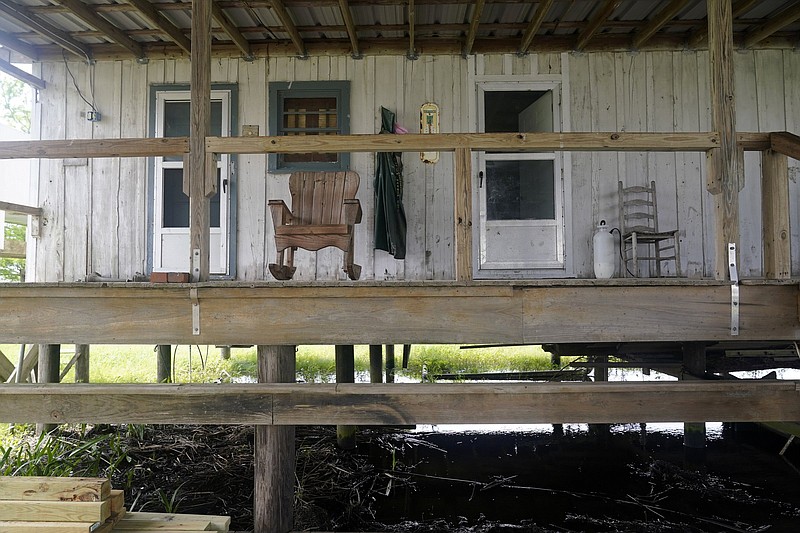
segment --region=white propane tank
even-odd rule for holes
[[[615,262],[614,239],[607,226],[605,220],[601,220],[593,237],[594,273],[596,278],[601,278],[605,279],[613,277],[615,270]]]

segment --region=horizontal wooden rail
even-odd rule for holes
[[[0,422],[89,423],[260,424],[269,425],[365,424],[370,425],[468,423],[596,423],[740,421],[800,421],[800,392],[795,381],[693,381],[689,382],[472,384],[307,384],[109,385],[84,384],[0,385]]]
[[[436,151],[452,151],[461,148],[507,152],[566,151],[595,151],[676,152],[707,151],[719,146],[719,134],[715,132],[565,132],[561,133],[450,133],[431,135],[412,134],[402,135],[358,134],[354,135],[264,137],[207,137],[206,150],[216,153],[244,154],[325,152]],[[37,159],[128,157],[155,157],[181,155],[189,153],[188,138],[184,137],[166,138],[142,138],[11,141],[0,142],[0,159]],[[737,133],[737,141],[740,148],[750,151],[762,151],[772,148],[770,133]],[[779,133],[777,139],[782,143],[784,133]]]
[[[625,133],[609,132],[587,133],[572,132],[568,133],[450,133],[434,135],[411,134],[401,135],[338,135],[316,136],[252,137],[209,137],[206,141],[206,150],[217,153],[294,153],[317,152],[387,152],[452,151],[462,148],[508,152],[537,151],[705,151],[718,147],[720,137],[714,132],[688,133]]]
[[[242,344],[541,343],[586,342],[713,341],[730,340],[730,287],[726,283],[685,280],[617,280],[571,280],[539,282],[453,282],[383,283],[375,282],[310,285],[277,283],[213,283],[197,285],[147,284],[0,284],[0,340],[13,343],[140,344]],[[741,286],[739,341],[800,340],[797,281],[783,283]],[[199,335],[194,335],[191,291],[196,288],[199,310]]]
[[[9,213],[27,215],[38,216],[42,215],[42,208],[18,204],[8,202],[0,201],[0,211],[4,211]]]
[[[771,149],[774,151],[795,159],[800,161],[800,136],[798,136],[788,132],[776,132],[770,134],[770,141]]]
[[[34,158],[46,159],[79,158],[132,157],[152,157],[176,155],[182,155],[189,152],[188,138],[181,137],[173,138],[138,138],[104,139],[47,140],[33,141],[6,141],[0,142],[0,159],[19,159]]]

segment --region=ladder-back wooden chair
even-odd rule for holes
[[[662,262],[674,261],[676,278],[681,276],[681,269],[679,231],[660,231],[658,227],[658,215],[655,182],[651,181],[650,186],[638,186],[624,187],[620,180],[618,184],[619,206],[619,217],[623,266],[623,275],[627,276],[630,271],[635,278],[640,276],[639,262],[644,261],[653,263],[656,276],[662,277]],[[639,255],[639,245],[647,245],[646,255]]]
[[[293,264],[295,250],[299,247],[313,252],[331,245],[344,251],[343,269],[351,280],[358,280],[362,267],[354,263],[354,225],[361,222],[362,212],[359,200],[355,198],[360,182],[358,173],[351,172],[294,172],[290,177],[291,210],[282,200],[268,200],[274,225],[277,262],[268,265],[270,271],[277,280],[287,280],[292,278],[296,269]]]

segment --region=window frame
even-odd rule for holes
[[[336,134],[345,135],[350,133],[350,81],[304,81],[302,82],[272,82],[268,83],[269,123],[269,135],[276,136],[283,136],[282,127],[283,101],[289,98],[336,98],[337,104],[337,130]],[[350,152],[339,152],[337,162],[285,162],[282,154],[270,153],[268,159],[268,167],[270,171],[345,171],[350,169]]]

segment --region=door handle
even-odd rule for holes
[[[478,178],[479,176],[479,188],[482,188],[483,185],[484,173],[483,171],[479,171]]]

